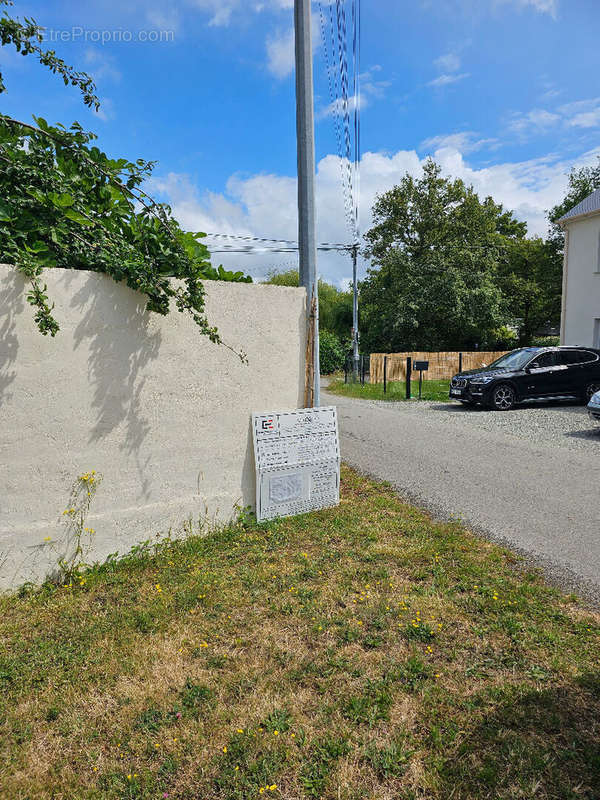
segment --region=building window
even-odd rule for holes
[[[594,272],[596,274],[600,273],[600,231],[598,234],[598,240],[597,257]]]

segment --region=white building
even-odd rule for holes
[[[584,345],[600,348],[600,189],[598,189],[558,220],[565,231],[565,244],[562,295],[561,334],[561,344],[570,345]]]

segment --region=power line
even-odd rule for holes
[[[274,252],[292,252],[298,249],[298,242],[292,240],[265,238],[267,237],[256,237],[248,235],[243,235],[219,233],[206,233],[205,237],[220,239],[232,239],[236,240],[263,243],[270,243],[288,246],[278,250],[271,248],[260,248],[261,253],[270,250]],[[318,249],[325,250],[348,250],[352,248],[352,244],[324,242],[317,245]],[[217,251],[212,249],[212,252],[230,252],[229,248],[224,244],[225,249]],[[244,248],[239,252],[245,252],[248,248]],[[210,245],[206,245],[211,249]]]
[[[298,243],[294,240],[278,239],[262,237],[258,237],[247,235],[243,235],[224,233],[205,233],[203,236],[213,238],[225,238],[249,241],[266,242],[272,242],[270,243],[297,245]]]
[[[336,0],[336,18],[338,53],[338,59],[340,74],[341,105],[343,114],[343,126],[344,164],[346,172],[346,179],[349,189],[349,200],[350,204],[348,221],[351,235],[353,235],[353,210],[355,202],[353,192],[351,168],[350,164],[351,160],[350,124],[349,115],[348,78],[347,37],[345,5],[345,0]]]
[[[330,104],[336,137],[337,152],[339,159],[344,207],[344,211],[349,228],[351,231],[352,209],[353,205],[351,180],[347,170],[347,162],[344,157],[344,144],[346,140],[344,125],[341,112],[343,105],[343,89],[341,77],[342,70],[335,69],[336,62],[340,62],[339,48],[335,44],[340,37],[336,37],[337,25],[337,8],[335,18],[333,3],[329,3],[329,39],[326,34],[325,16],[320,2],[320,14],[323,45],[325,54],[330,98]],[[329,41],[331,42],[331,60],[329,52]]]
[[[356,243],[359,239],[360,229],[360,114],[361,97],[360,92],[360,76],[361,60],[360,55],[361,33],[361,11],[360,0],[353,0],[353,50],[354,72],[354,177],[355,189],[354,194],[355,202],[354,206],[355,214],[355,231]]]
[[[214,249],[210,249],[211,254],[236,253],[240,254],[293,253],[298,252],[298,246],[282,247],[278,248],[256,247],[250,245],[246,246],[234,246],[230,248]],[[316,246],[318,251],[329,252],[351,252],[354,246],[352,245],[332,244],[324,243]]]

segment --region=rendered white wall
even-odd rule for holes
[[[39,580],[54,568],[57,553],[43,540],[50,535],[60,550],[66,519],[62,516],[75,477],[92,469],[104,474],[87,523],[96,530],[90,560],[128,551],[133,544],[177,528],[191,518],[230,519],[236,506],[254,505],[255,481],[250,422],[251,412],[300,407],[303,396],[305,335],[305,290],[261,285],[207,282],[207,314],[227,344],[248,354],[247,366],[227,348],[209,343],[188,317],[174,310],[167,318],[144,311],[144,297],[100,274],[69,270],[47,270],[44,276],[61,330],[54,339],[40,335],[33,321],[33,311],[25,300],[24,281],[14,268],[0,264],[0,588],[14,587],[28,580]]]
[[[594,346],[594,320],[600,318],[600,276],[599,255],[600,233],[600,214],[568,223],[567,275],[563,285],[564,298],[563,303],[562,339],[561,344]]]

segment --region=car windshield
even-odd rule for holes
[[[520,369],[538,352],[537,349],[530,348],[526,349],[516,350],[506,354],[490,364],[487,368]]]

